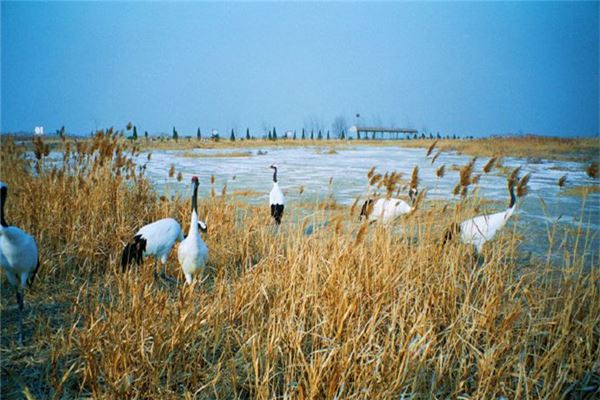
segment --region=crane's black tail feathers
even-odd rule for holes
[[[39,269],[40,264],[39,257],[38,258],[37,263],[35,268],[27,280],[27,286],[30,287],[31,287],[35,279],[37,273]]]
[[[143,262],[143,253],[146,249],[146,240],[140,235],[136,235],[133,242],[126,245],[123,251],[121,260],[122,272],[126,271],[128,266],[134,261],[139,265]]]
[[[281,220],[283,215],[284,208],[284,204],[271,204],[271,215],[274,219],[276,224],[279,225],[281,224]]]
[[[363,216],[368,218],[372,211],[374,200],[372,199],[367,199],[363,204],[361,210],[359,218],[362,219]]]
[[[460,224],[453,222],[445,232],[442,242],[441,246],[443,247],[447,244],[445,243],[452,241],[459,233],[460,235]]]

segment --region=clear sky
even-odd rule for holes
[[[113,125],[121,129],[130,120],[142,131],[170,133],[174,124],[181,135],[194,134],[199,126],[205,133],[214,127],[225,132],[276,126],[278,131],[317,126],[329,129],[335,117],[342,114],[351,125],[359,112],[361,125],[393,125],[449,134],[485,135],[521,132],[565,136],[599,134],[599,2],[427,3],[90,3],[77,2],[17,3],[1,1],[1,132],[32,131],[35,125],[44,125],[47,132],[65,125],[69,133],[83,133]]]

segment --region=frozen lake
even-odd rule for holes
[[[451,169],[453,165],[464,166],[472,157],[450,152],[443,152],[433,164],[425,156],[427,150],[396,147],[360,147],[336,148],[334,154],[329,154],[328,147],[297,148],[265,147],[260,149],[198,149],[182,151],[153,151],[149,162],[146,153],[142,153],[136,158],[140,165],[147,164],[147,175],[160,191],[170,193],[188,189],[191,176],[196,175],[200,178],[201,195],[206,195],[210,190],[210,178],[213,174],[216,179],[215,189],[219,192],[226,182],[229,194],[237,190],[250,190],[259,192],[254,198],[250,197],[248,201],[268,204],[268,194],[271,188],[272,172],[268,167],[273,162],[279,166],[278,179],[287,199],[288,207],[293,207],[294,202],[323,199],[330,195],[330,189],[338,203],[350,205],[357,196],[366,194],[367,187],[367,173],[372,166],[376,166],[378,172],[398,171],[403,173],[403,181],[408,181],[414,166],[419,165],[420,189],[428,189],[427,200],[457,201],[452,195],[452,189],[459,179],[459,172]],[[543,254],[547,246],[547,231],[552,224],[557,223],[559,228],[576,228],[583,217],[583,228],[591,230],[594,244],[591,248],[595,258],[598,252],[600,229],[600,193],[591,193],[585,201],[585,212],[582,213],[584,199],[580,196],[563,195],[565,190],[558,187],[557,180],[567,173],[567,187],[599,185],[585,174],[585,164],[576,162],[503,158],[503,166],[509,168],[522,167],[521,176],[531,172],[528,195],[520,202],[519,208],[510,223],[517,223],[524,234],[522,250]],[[489,174],[482,174],[482,167],[490,158],[480,157],[475,164],[474,174],[481,174],[479,185],[479,196],[486,199],[500,201],[497,210],[501,210],[508,201],[505,176],[498,173],[496,169]],[[173,163],[177,172],[182,172],[184,179],[180,182],[167,176]],[[445,177],[439,180],[434,173],[442,164],[446,165]],[[300,195],[300,187],[304,187],[304,193]],[[249,155],[240,157],[245,151]],[[333,178],[331,188],[328,182]],[[236,153],[235,157],[226,155]]]

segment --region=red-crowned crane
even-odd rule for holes
[[[375,200],[369,199],[364,202],[361,211],[360,218],[366,218],[371,222],[379,222],[385,224],[389,223],[401,216],[412,212],[416,210],[416,202],[418,191],[412,187],[409,191],[409,195],[412,205],[407,204],[405,201],[395,198],[382,198]]]
[[[184,273],[187,283],[191,284],[195,275],[202,273],[205,268],[208,257],[208,249],[201,236],[198,227],[197,196],[199,183],[198,179],[195,175],[192,179],[193,194],[192,192],[192,209],[190,226],[188,235],[180,244],[178,248],[178,259]]]
[[[14,226],[9,226],[5,219],[4,208],[8,194],[8,186],[4,183],[0,181],[0,266],[5,272],[8,280],[11,285],[15,287],[19,314],[19,343],[22,344],[23,340],[23,327],[24,289],[32,285],[39,267],[39,263],[38,248],[34,238],[19,228]]]
[[[473,244],[478,254],[480,254],[485,243],[493,239],[497,232],[505,226],[508,220],[512,215],[515,210],[516,204],[516,199],[514,191],[514,182],[509,182],[508,187],[510,198],[510,202],[508,208],[504,211],[488,215],[481,215],[465,221],[459,224],[454,223],[446,233],[443,244],[452,239],[458,233],[462,242],[466,244]]]
[[[270,192],[269,198],[271,215],[277,225],[281,224],[281,220],[283,215],[285,204],[285,198],[279,186],[277,179],[277,165],[273,164],[269,167],[274,170],[273,175],[273,186]]]

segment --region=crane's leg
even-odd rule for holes
[[[170,276],[166,273],[166,265],[161,274],[161,275],[164,280],[170,282],[170,283],[179,284],[180,282],[176,279]]]
[[[157,281],[158,279],[158,269],[156,267],[157,261],[156,263],[156,258],[154,258],[154,280]]]
[[[24,294],[20,292],[19,288],[20,287],[16,286],[16,295],[18,307],[18,314],[19,334],[18,339],[19,345],[23,345],[23,316],[22,316],[24,305],[23,298]]]
[[[162,278],[170,283],[179,284],[179,281],[172,277],[167,274],[166,266],[167,264],[167,255],[166,255],[161,258],[161,262],[163,265],[163,270],[161,274]]]

